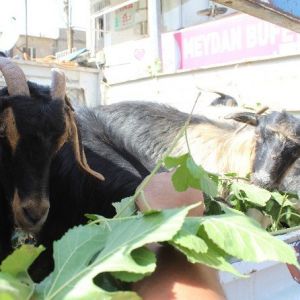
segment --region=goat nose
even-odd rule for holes
[[[268,190],[272,190],[274,187],[274,183],[270,181],[265,180],[260,178],[252,178],[251,183],[260,187]]]
[[[24,215],[31,224],[32,222],[32,225],[36,225],[41,218],[44,214],[43,212],[41,215],[41,213],[31,209],[32,208],[24,207],[23,208],[23,213]]]
[[[274,181],[271,177],[270,174],[264,171],[260,170],[260,171],[253,174],[251,180],[252,183],[260,187],[267,189],[272,189],[274,185]]]
[[[21,199],[17,190],[14,195],[12,205],[15,224],[23,230],[32,233],[38,233],[46,220],[48,215],[50,204],[48,198],[43,196],[39,197],[36,196],[23,198]]]
[[[49,204],[47,200],[34,201],[30,200],[25,202],[22,206],[22,214],[26,222],[27,223],[31,225],[31,226],[42,225],[46,219],[49,209]]]

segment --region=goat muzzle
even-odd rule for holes
[[[19,196],[17,190],[14,195],[12,207],[13,207],[13,212],[16,225],[26,232],[35,234],[40,231],[47,218],[50,206],[48,198],[29,197],[21,200]]]
[[[272,190],[275,188],[275,184],[274,180],[271,179],[270,175],[266,172],[262,171],[258,171],[258,172],[253,174],[251,177],[251,183],[260,187],[268,190]]]

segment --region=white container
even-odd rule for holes
[[[242,274],[249,276],[248,278],[239,278],[231,274],[224,272],[220,272],[220,280],[228,300],[300,300],[300,283],[298,283],[296,278],[294,279],[289,270],[286,264],[275,262],[252,263],[241,261],[236,261],[231,264]],[[300,261],[300,229],[277,237],[294,247],[297,252],[299,263]]]

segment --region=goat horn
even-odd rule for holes
[[[18,66],[9,59],[4,57],[0,57],[0,69],[4,77],[7,87],[9,96],[18,96],[16,95],[30,96],[30,92],[29,89],[25,75],[20,67]]]
[[[60,70],[56,68],[54,68],[50,71],[52,72],[51,89],[51,97],[54,99],[60,99],[64,100],[65,99],[66,89],[66,78],[64,73]]]
[[[263,107],[259,110],[255,112],[257,113],[255,114],[259,115],[263,114],[265,112],[270,108],[266,106]]]

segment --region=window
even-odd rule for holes
[[[30,58],[36,58],[36,48],[32,47],[28,47],[28,52],[27,52]],[[23,47],[22,50],[23,53],[26,53],[26,47]]]
[[[218,4],[217,7],[213,2],[209,0],[162,0],[162,11],[163,27],[162,31],[164,32],[173,31],[188,27],[206,22],[212,20],[217,17],[221,17],[230,13],[234,13],[234,10],[226,8]],[[219,9],[212,9],[216,7]]]

